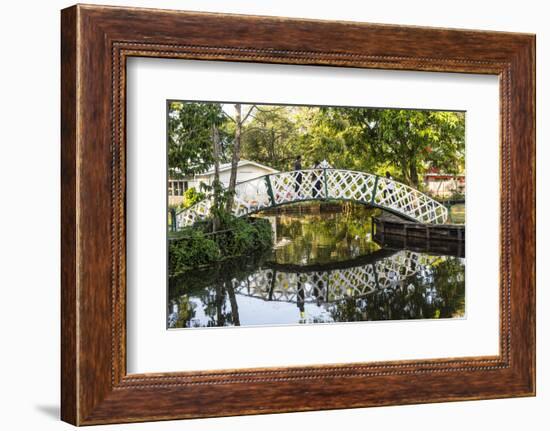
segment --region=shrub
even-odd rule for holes
[[[447,200],[452,201],[458,201],[465,200],[465,194],[460,192],[456,190],[454,190],[452,194]]]
[[[253,225],[254,227],[254,241],[256,249],[267,249],[272,247],[273,243],[273,236],[271,224],[268,220],[264,219],[256,219]]]
[[[180,231],[177,235],[170,240],[169,251],[169,270],[171,277],[189,269],[196,268],[234,257],[248,255],[258,251],[266,251],[272,247],[272,235],[270,221],[263,219],[242,219],[231,216],[225,219],[220,231],[213,233],[207,233],[211,225],[207,223],[198,224]]]
[[[202,231],[191,229],[185,231],[186,235],[170,241],[169,248],[169,267],[171,275],[177,274],[189,269],[199,267],[210,263],[220,259],[220,251],[218,245],[214,240],[206,237]]]
[[[265,249],[272,247],[272,237],[271,226],[268,220],[260,219],[246,219],[233,217],[225,221],[223,228],[225,232],[219,236],[218,243],[220,247],[220,251],[223,256],[237,256],[246,254],[256,250]]]
[[[205,198],[205,194],[196,190],[196,188],[192,187],[186,190],[184,194],[184,198],[183,203],[184,208],[187,208],[191,206]]]

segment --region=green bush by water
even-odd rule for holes
[[[180,272],[186,269],[199,267],[220,259],[220,251],[218,245],[213,239],[209,238],[200,230],[190,230],[186,232],[186,236],[175,240],[171,240],[169,244],[169,257],[170,273],[176,272]]]
[[[263,219],[230,217],[223,221],[223,224],[217,232],[211,234],[211,227],[210,223],[203,222],[182,230],[169,240],[169,273],[173,276],[188,270],[198,268],[234,257],[250,254],[254,252],[268,250],[272,245],[272,235],[270,222]]]

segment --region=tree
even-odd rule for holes
[[[220,198],[222,193],[222,189],[219,175],[220,153],[220,141],[219,130],[217,126],[213,124],[212,129],[213,159],[214,159],[214,168],[213,193],[214,191],[213,204],[214,208],[212,229],[214,233],[219,229],[220,221],[219,213],[220,209]]]
[[[458,112],[360,108],[356,109],[342,108],[329,108],[324,110],[325,117],[336,130],[343,130],[344,125],[350,134],[357,135],[351,141],[363,150],[356,153],[367,152],[370,158],[379,167],[396,167],[403,181],[414,187],[419,187],[419,175],[430,166],[451,173],[457,173],[462,170],[464,165],[465,145],[464,137],[465,123],[464,113]]]
[[[240,103],[234,104],[234,118],[226,114],[226,117],[233,121],[235,127],[232,151],[231,168],[228,190],[228,197],[226,201],[226,212],[230,212],[233,204],[233,200],[236,186],[237,170],[240,159],[241,139],[243,131],[244,125],[254,109],[255,105],[250,106],[247,113],[243,116],[242,113],[242,106]]]
[[[453,174],[463,171],[465,147],[464,137],[465,125],[464,113],[437,111],[363,108],[311,107],[255,105],[172,102],[169,108],[169,164],[172,176],[185,176],[202,172],[214,165],[216,176],[211,192],[223,195],[223,199],[217,199],[215,207],[220,211],[231,212],[237,180],[237,167],[242,155],[281,170],[291,169],[292,161],[298,153],[302,156],[304,166],[312,166],[314,162],[326,159],[334,168],[371,172],[381,174],[388,170],[398,179],[416,188],[420,185],[419,177],[430,167]],[[219,182],[218,166],[224,160],[231,160],[231,170],[228,188],[224,191]]]
[[[365,137],[361,132],[361,128],[350,120],[345,113],[337,108],[302,107],[299,111],[297,117],[297,127],[301,132],[297,138],[299,154],[303,156],[305,165],[311,165],[316,161],[327,160],[332,167],[336,168],[371,172],[377,167],[377,163],[372,157],[372,153],[366,148]]]
[[[226,121],[221,104],[213,103],[193,103],[173,102],[169,104],[168,123],[168,164],[171,176],[180,177],[192,175],[203,172],[209,168],[214,162],[212,127],[215,126],[219,129]]]
[[[262,107],[256,106],[254,113],[242,136],[242,151],[243,157],[257,161],[279,170],[288,170],[294,158],[293,152],[296,148],[299,133],[296,115],[300,108],[280,106],[266,106]]]

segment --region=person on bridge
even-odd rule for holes
[[[302,181],[302,174],[301,170],[302,168],[301,159],[301,155],[297,155],[294,165],[295,174],[295,191],[296,195],[300,196],[300,192]]]

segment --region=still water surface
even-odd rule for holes
[[[464,313],[464,258],[430,254],[401,249],[383,248],[374,241],[371,235],[372,216],[379,211],[360,206],[344,205],[339,210],[314,214],[292,213],[288,214],[262,215],[271,221],[274,234],[274,247],[266,255],[236,259],[198,271],[189,271],[169,281],[168,328],[295,324],[462,317]]]

